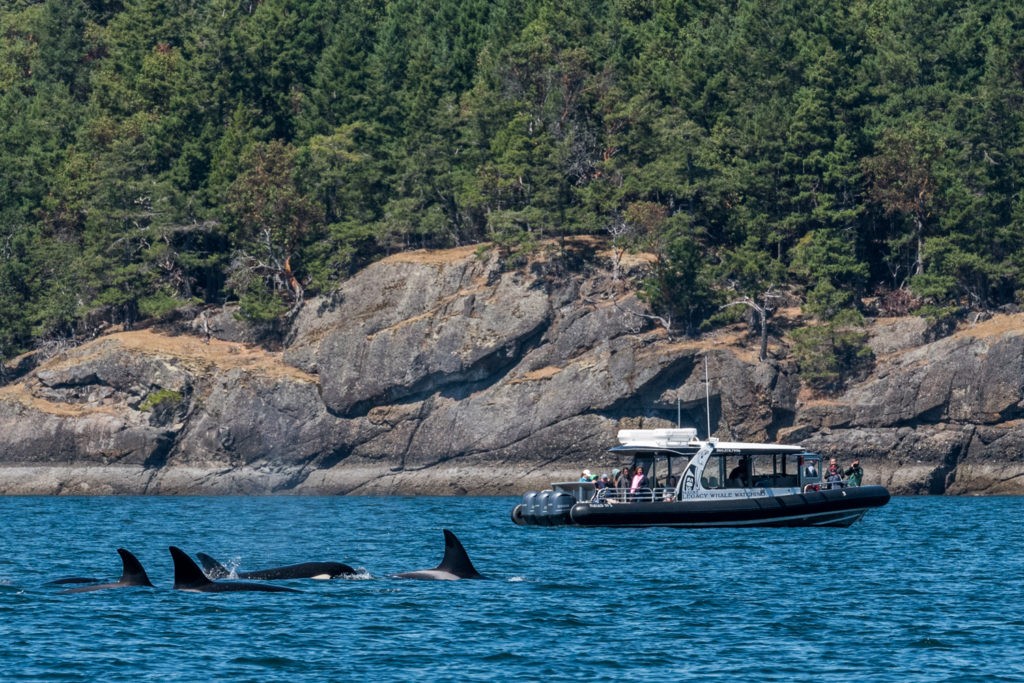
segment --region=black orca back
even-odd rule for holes
[[[328,562],[308,562],[298,564],[259,570],[237,572],[238,578],[260,580],[300,579],[326,576],[332,578],[357,574],[351,566],[342,563]]]
[[[102,579],[94,577],[66,577],[58,579],[52,580],[42,585],[52,586],[75,584],[97,584],[102,582]]]
[[[94,583],[62,591],[62,594],[69,594],[82,593],[115,588],[132,587],[153,587],[146,572],[137,558],[130,552],[123,548],[118,548],[117,551],[121,557],[123,568],[119,581],[108,583]]]
[[[335,562],[307,562],[297,564],[250,571],[236,571],[235,576],[240,579],[255,580],[272,580],[314,578],[326,576],[332,578],[354,575],[358,572],[347,564]],[[203,553],[197,553],[196,557],[200,560],[205,575],[212,579],[231,577],[231,572],[222,564],[210,555]]]
[[[192,558],[179,548],[172,546],[168,548],[173,558],[175,575],[173,589],[203,592],[226,592],[249,591],[274,592],[299,592],[290,588],[266,584],[234,581],[211,581],[202,571]]]

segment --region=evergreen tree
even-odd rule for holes
[[[226,209],[236,228],[235,237],[237,252],[232,263],[230,284],[240,297],[249,317],[261,320],[271,320],[280,316],[287,310],[295,313],[302,302],[304,291],[302,270],[298,261],[310,235],[323,220],[316,204],[299,189],[295,166],[296,150],[278,140],[268,143],[258,143],[245,152],[240,161],[243,170],[229,188]]]
[[[366,262],[395,250],[494,241],[512,263],[548,238],[577,233],[614,235],[615,247],[649,248],[655,256],[644,295],[677,332],[720,322],[719,305],[748,300],[769,314],[766,295],[781,287],[803,294],[806,314],[832,354],[858,356],[839,352],[863,296],[886,290],[941,313],[990,308],[1022,300],[1024,202],[1019,199],[1024,165],[1024,16],[1010,3],[908,0],[680,2],[636,0],[368,0],[259,0],[24,0],[0,6],[0,269],[3,354],[30,346],[34,335],[60,337],[87,332],[103,322],[131,322],[192,300],[217,301],[238,294],[252,317],[271,317],[293,310],[306,290],[326,291]]]

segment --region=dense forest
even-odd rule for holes
[[[691,334],[747,307],[768,314],[778,296],[798,297],[808,322],[802,343],[832,349],[822,381],[835,380],[835,363],[853,365],[864,350],[849,339],[870,296],[882,312],[952,316],[1019,303],[1024,294],[1024,8],[999,0],[731,0],[5,0],[0,14],[0,358],[42,342],[86,336],[102,323],[133,323],[190,305],[238,300],[242,314],[256,321],[286,320],[310,294],[328,292],[359,267],[396,250],[488,243],[514,268],[524,255],[571,235],[602,235],[619,249],[642,249],[656,256],[641,286],[653,312],[678,334]]]

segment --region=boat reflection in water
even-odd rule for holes
[[[619,430],[620,445],[609,450],[631,460],[631,471],[642,466],[650,486],[636,489],[614,488],[597,489],[593,483],[581,482],[554,483],[550,490],[526,492],[511,514],[515,524],[543,526],[571,525],[607,527],[664,527],[821,526],[847,527],[863,517],[867,510],[886,505],[891,497],[887,489],[880,485],[856,486],[823,482],[821,456],[799,446],[698,440],[696,429]]]

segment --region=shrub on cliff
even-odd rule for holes
[[[810,325],[793,331],[794,353],[799,367],[801,379],[814,390],[824,393],[840,392],[847,384],[866,375],[873,365],[874,355],[867,343],[867,335],[863,328],[863,317],[857,312],[848,310],[841,313],[834,318],[815,325]]]

